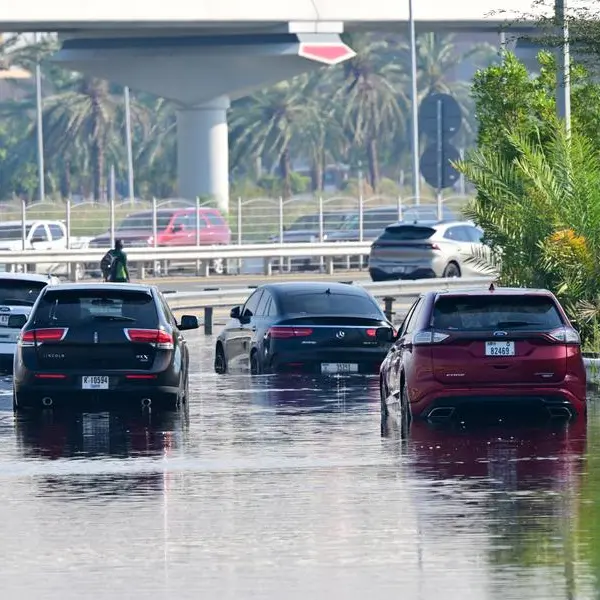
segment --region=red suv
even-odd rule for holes
[[[580,338],[554,295],[546,290],[495,288],[491,286],[489,290],[459,291],[423,294],[410,309],[395,342],[380,369],[380,381],[382,417],[387,418],[389,409],[398,410],[402,425],[407,425],[413,417],[432,420],[450,419],[457,409],[471,406],[538,405],[546,408],[550,416],[569,418],[586,415],[586,374],[580,347]]]
[[[198,226],[199,224],[199,240],[201,245],[226,245],[231,243],[231,231],[225,219],[217,209],[204,207],[200,208],[196,219],[196,207],[180,208],[158,209],[156,212],[157,246],[196,246]],[[127,215],[119,224],[115,231],[115,238],[123,240],[126,249],[130,247],[137,247],[154,246],[153,233],[153,224],[154,220],[152,211],[143,211]],[[110,244],[110,231],[90,240],[89,248],[97,247],[108,248]],[[225,268],[225,261],[221,259],[216,259],[211,266],[216,273],[224,272]]]

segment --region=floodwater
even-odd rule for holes
[[[592,405],[588,426],[554,427],[542,425],[524,428],[469,428],[465,432],[414,425],[406,443],[394,433],[381,437],[377,380],[331,380],[327,385],[312,381],[242,375],[221,377],[211,374],[212,342],[196,332],[189,336],[193,351],[192,396],[188,414],[161,418],[113,414],[59,416],[50,414],[33,420],[13,420],[8,381],[3,382],[0,400],[0,591],[5,599],[265,599],[503,599],[598,598],[600,583],[600,415]]]

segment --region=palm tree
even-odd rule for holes
[[[270,88],[259,92],[234,104],[230,120],[232,147],[232,161],[234,165],[241,161],[254,160],[270,161],[270,167],[278,166],[283,183],[283,195],[287,198],[291,197],[292,151],[294,141],[307,135],[306,130],[310,123],[319,117],[319,111],[315,104],[311,87],[316,81],[305,74],[288,81],[284,81]]]
[[[341,72],[341,81],[334,99],[340,111],[342,124],[348,131],[352,142],[365,150],[369,173],[369,182],[373,190],[377,188],[380,180],[379,149],[381,141],[388,141],[404,133],[403,126],[404,122],[403,115],[406,99],[403,85],[406,79],[402,64],[394,60],[385,60],[384,55],[391,52],[393,58],[395,50],[384,40],[371,35],[351,36],[347,43],[358,53],[355,57],[344,63]]]

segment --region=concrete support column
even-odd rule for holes
[[[222,96],[200,106],[179,108],[177,112],[177,141],[178,181],[179,195],[183,198],[192,200],[199,196],[208,196],[216,200],[221,211],[228,212],[229,200],[229,165],[227,111],[229,107],[229,98]]]

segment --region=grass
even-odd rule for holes
[[[280,210],[279,201],[275,199],[258,198],[241,201],[242,211],[241,222],[243,243],[264,241],[279,232]],[[84,203],[72,205],[70,219],[72,236],[95,236],[110,230],[110,209],[107,203]],[[26,220],[67,220],[67,205],[63,202],[47,202],[29,205],[26,209]],[[318,213],[320,204],[318,197],[303,199],[295,199],[284,202],[283,211],[283,225],[287,226],[303,215]],[[323,207],[325,211],[358,211],[358,200],[342,196],[323,199]],[[128,202],[115,205],[115,225],[130,213],[146,210],[152,210],[152,202],[137,201],[133,206]],[[22,208],[19,202],[5,202],[0,205],[0,222],[13,221],[21,222]],[[238,212],[239,202],[232,198],[228,218],[232,233],[232,240],[235,244],[238,239]],[[365,209],[398,203],[396,198],[377,196],[363,200]],[[447,199],[445,205],[458,211],[465,204],[465,199]],[[181,201],[159,201],[157,205],[162,208],[185,206]],[[425,196],[422,200],[423,205],[435,204],[435,199]]]

